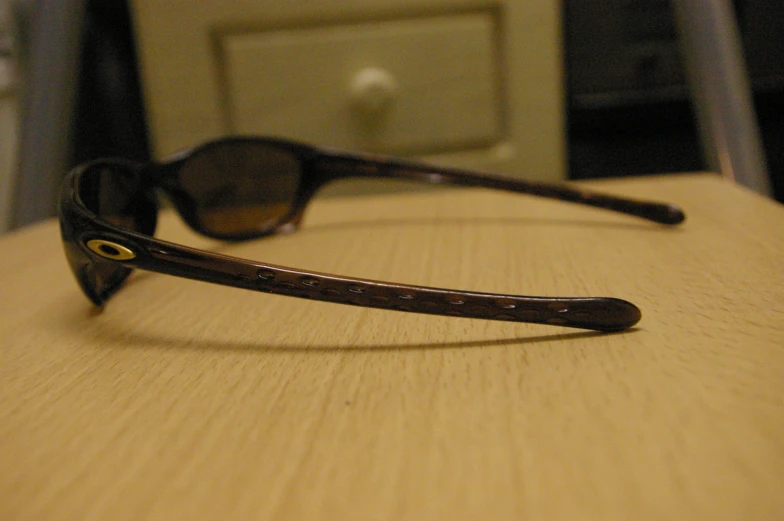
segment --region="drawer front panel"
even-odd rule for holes
[[[230,129],[236,133],[277,135],[336,146],[399,153],[437,153],[461,148],[486,146],[500,139],[503,133],[502,106],[495,17],[491,11],[438,17],[250,33],[228,33],[221,36],[220,41],[225,79],[225,108]]]

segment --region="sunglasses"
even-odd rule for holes
[[[135,163],[122,160],[99,160],[75,168],[66,176],[60,200],[60,223],[66,258],[83,292],[95,305],[102,306],[118,289],[134,268],[257,291],[349,305],[429,314],[555,325],[603,331],[625,330],[639,321],[642,312],[633,304],[616,298],[553,298],[469,292],[374,281],[308,271],[236,258],[175,244],[154,238],[158,210],[157,189],[166,195],[189,226],[202,235],[236,242],[295,230],[301,221],[307,204],[320,188],[331,181],[349,178],[397,178],[427,183],[491,188],[593,206],[668,225],[680,224],[686,216],[674,205],[621,198],[558,185],[511,179],[487,174],[437,166],[387,156],[341,151],[272,138],[232,137],[211,142],[159,163]]]

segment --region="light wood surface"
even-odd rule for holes
[[[609,192],[676,202],[685,208],[689,220],[676,230],[574,205],[474,189],[318,200],[296,234],[231,246],[196,238],[170,216],[163,220],[161,236],[239,256],[360,277],[474,290],[572,296],[617,296],[637,303],[644,320],[631,332],[607,335],[547,326],[481,321],[362,309],[249,292],[148,273],[137,273],[100,314],[80,294],[62,255],[56,224],[50,221],[0,239],[0,519],[276,519],[404,520],[543,519],[783,519],[784,511],[784,208],[713,176],[696,175],[588,183]]]

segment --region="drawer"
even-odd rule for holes
[[[459,149],[487,146],[501,138],[503,119],[495,17],[491,11],[437,17],[277,30],[262,32],[222,33],[219,38],[224,82],[227,125],[233,133],[278,135],[333,146],[400,153],[436,153]]]

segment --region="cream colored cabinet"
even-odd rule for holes
[[[287,137],[317,144],[413,156],[456,165],[493,170],[527,178],[558,179],[565,175],[560,8],[555,1],[360,0],[195,2],[182,0],[133,0],[133,10],[150,128],[156,156],[163,156],[218,136],[229,134],[257,134]]]

